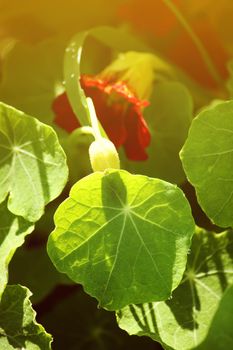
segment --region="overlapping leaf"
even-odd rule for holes
[[[203,343],[194,350],[218,350],[233,349],[233,335],[232,331],[233,317],[233,285],[231,285],[224,293],[213,319],[207,336]]]
[[[58,142],[55,132],[49,127],[13,108],[1,103],[0,108],[0,203],[4,201],[8,195],[8,209],[16,215],[19,215],[30,221],[35,221],[39,219],[43,213],[45,205],[60,194],[67,180],[67,175],[68,171],[64,152]]]
[[[51,336],[45,332],[44,328],[35,321],[35,312],[32,308],[29,298],[31,294],[28,289],[19,285],[11,285],[6,287],[0,303],[0,348],[8,350],[18,349],[37,350],[47,350],[51,349]]]
[[[24,243],[25,236],[33,230],[34,226],[30,223],[24,220],[23,218],[13,215],[7,208],[6,202],[0,203],[0,266],[0,297],[7,283],[8,277],[8,265],[16,249]]]
[[[232,232],[225,232],[221,234],[217,234],[200,230],[194,235],[191,250],[183,280],[176,290],[174,291],[171,299],[164,302],[151,303],[140,305],[129,305],[118,313],[118,322],[120,327],[126,330],[129,334],[146,335],[157,341],[161,342],[164,347],[177,350],[186,350],[194,348],[200,344],[206,337],[212,320],[219,305],[219,303],[226,287],[233,282],[233,237]],[[221,330],[224,339],[224,327]]]
[[[49,236],[48,247],[48,254],[59,271],[64,272],[75,282],[83,284],[86,292],[97,298],[101,306],[110,310],[115,310],[128,304],[156,300],[165,300],[179,283],[182,277],[187,257],[187,252],[194,229],[194,225],[189,206],[181,190],[175,186],[160,180],[138,175],[132,175],[124,171],[110,171],[95,173],[79,181],[72,189],[69,198],[60,206],[55,215],[56,230]]]
[[[205,212],[214,223],[220,226],[225,227],[233,226],[233,168],[233,101],[229,101],[216,104],[202,111],[194,120],[190,129],[189,135],[181,153],[181,157],[185,172],[189,180],[195,188],[197,193],[199,203]]]

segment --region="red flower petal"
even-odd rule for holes
[[[108,100],[108,96],[96,87],[83,86],[86,96],[91,97],[93,101],[98,118],[106,133],[115,146],[118,148],[123,145],[126,139],[126,132],[124,118],[125,120],[124,106],[120,103],[110,104]]]
[[[148,102],[139,100],[129,89],[125,83],[119,81],[115,82],[107,81],[99,78],[87,76],[82,76],[80,81],[86,95],[92,98],[96,111],[98,117],[105,131],[110,139],[115,145],[118,148],[123,145],[128,158],[132,160],[143,160],[147,159],[147,155],[145,149],[150,144],[150,134],[146,123],[141,112],[142,107],[148,106]],[[69,132],[80,126],[72,110],[65,92],[54,100],[52,107],[56,115],[54,122],[65,130]]]
[[[148,156],[144,148],[149,145],[150,141],[150,134],[147,126],[144,120],[135,108],[132,106],[127,114],[127,117],[125,121],[126,122],[127,136],[126,141],[124,147],[127,157],[131,160],[137,161],[141,161],[146,160]]]
[[[68,132],[72,132],[75,129],[81,126],[74,113],[71,107],[67,97],[66,93],[64,93],[60,95],[53,101],[52,108],[55,114],[54,123],[58,125],[60,127]]]
[[[117,82],[109,80],[104,80],[100,78],[93,77],[85,75],[84,74],[81,78],[81,85],[83,85],[84,89],[87,87],[92,87],[97,88],[107,94],[110,95],[115,92],[116,93],[121,96],[127,101],[132,104],[139,107],[145,107],[149,105],[148,101],[143,100],[143,101],[138,99],[132,91],[128,88],[127,84],[121,81],[117,81]]]

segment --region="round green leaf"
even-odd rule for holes
[[[166,348],[177,350],[189,350],[195,348],[204,340],[208,333],[209,328],[227,286],[233,283],[233,236],[231,231],[220,234],[216,234],[202,230],[198,230],[198,232],[194,235],[191,249],[191,253],[188,258],[187,267],[182,282],[173,293],[172,298],[164,302],[157,302],[138,305],[130,305],[118,312],[118,322],[119,326],[130,334],[142,335],[146,335],[159,342]],[[218,331],[218,335],[224,334],[224,328]]]
[[[214,223],[222,227],[226,227],[233,226],[233,130],[233,101],[216,104],[202,111],[193,121],[190,130],[188,138],[181,152],[181,159],[187,176],[189,180],[195,187],[199,203],[204,211]]]
[[[22,216],[29,221],[37,221],[42,215],[44,211],[44,206],[58,196],[64,187],[67,180],[68,171],[66,163],[66,157],[59,143],[56,135],[52,128],[41,123],[37,120],[7,105],[0,103],[0,203],[4,201],[8,194],[8,209],[16,215]]]
[[[139,175],[132,175],[125,171],[110,170],[103,173],[95,173],[86,177],[73,186],[69,197],[58,209],[55,215],[56,228],[50,236],[48,243],[48,253],[58,270],[67,274],[74,281],[83,285],[87,293],[97,298],[101,306],[110,310],[116,310],[128,304],[156,300],[165,300],[178,285],[184,271],[190,240],[194,230],[194,224],[189,205],[181,190],[175,186],[164,181]]]

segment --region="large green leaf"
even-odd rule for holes
[[[30,221],[35,221],[39,219],[43,213],[45,205],[60,194],[67,180],[68,171],[64,152],[58,142],[57,137],[52,128],[41,123],[37,120],[9,106],[0,103],[0,181],[1,185],[0,190],[0,203],[4,201],[8,194],[8,209],[16,215],[19,215]]]
[[[189,180],[195,187],[199,203],[204,211],[214,223],[222,227],[226,227],[233,226],[233,175],[232,171],[233,167],[233,100],[228,102],[218,103],[202,111],[194,120],[191,126],[188,138],[181,152],[181,159],[187,176]]]
[[[150,176],[155,176],[172,182],[179,183],[183,181],[185,176],[179,156],[179,152],[185,141],[187,136],[189,127],[192,119],[192,115],[193,105],[191,97],[185,86],[178,82],[167,82],[159,82],[155,84],[150,106],[145,109],[144,115],[151,131],[152,139],[150,146],[148,149],[148,160],[144,162],[133,162],[128,160],[124,156],[123,165],[127,170],[144,174]]]
[[[165,300],[179,283],[184,271],[187,256],[187,252],[194,229],[194,224],[188,203],[180,189],[175,186],[160,180],[138,175],[132,175],[124,171],[109,170],[104,173],[98,172],[88,176],[74,185],[70,193],[70,197],[60,206],[55,215],[56,230],[49,236],[48,247],[48,254],[59,271],[67,273],[70,278],[76,282],[83,284],[86,292],[97,298],[101,306],[110,310],[116,310],[128,304],[156,300]]]
[[[185,274],[181,283],[173,293],[172,298],[164,302],[150,303],[139,305],[129,305],[118,313],[118,325],[130,334],[146,335],[162,343],[166,347],[177,350],[187,350],[195,347],[202,342],[205,338],[222,296],[227,286],[233,282],[233,237],[232,232],[225,232],[220,234],[216,234],[202,230],[199,230],[194,236]],[[218,333],[224,334],[224,327]]]
[[[29,298],[31,294],[28,289],[19,285],[11,285],[6,287],[0,303],[0,348],[3,350],[21,349],[30,350],[47,350],[51,349],[51,336],[45,332],[44,328],[35,321],[35,312],[32,308]]]
[[[232,330],[233,318],[233,284],[225,291],[221,300],[218,308],[215,314],[212,322],[207,336],[205,340],[201,345],[196,348],[196,350],[220,350],[233,349],[233,334]]]
[[[34,226],[30,223],[24,220],[23,218],[13,215],[7,208],[6,202],[0,204],[0,219],[1,217],[0,224],[0,297],[7,283],[8,277],[8,265],[16,249],[24,243],[25,236],[33,230]]]
[[[51,39],[35,45],[26,45],[21,42],[17,42],[12,48],[6,56],[3,63],[2,72],[2,78],[0,86],[0,100],[40,119],[44,123],[48,124],[52,123],[54,116],[52,109],[52,103],[56,95],[65,89],[62,86],[63,59],[66,42]]]

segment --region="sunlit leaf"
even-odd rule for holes
[[[232,171],[233,167],[233,100],[228,102],[218,103],[202,111],[193,121],[190,130],[188,138],[181,152],[181,158],[187,177],[194,187],[195,187],[199,203],[204,211],[214,223],[222,227],[226,227],[233,226],[233,175]]]
[[[232,331],[233,315],[233,286],[231,285],[225,292],[220,302],[217,310],[212,321],[208,334],[204,342],[194,350],[211,350],[213,349],[218,350],[233,349],[233,335]]]
[[[225,232],[221,234],[216,234],[202,230],[200,230],[194,235],[190,254],[188,259],[187,266],[182,282],[174,292],[171,299],[164,302],[150,303],[139,305],[129,305],[118,313],[118,322],[120,327],[126,330],[129,334],[146,335],[164,344],[165,348],[169,348],[177,350],[186,350],[194,348],[204,340],[226,287],[233,282],[233,237],[232,232]],[[224,327],[216,335],[224,334]]]
[[[8,209],[16,215],[19,215],[30,221],[35,221],[39,219],[44,211],[44,206],[60,194],[67,180],[67,168],[65,155],[61,147],[58,142],[57,137],[53,129],[41,123],[37,120],[9,106],[0,103],[0,181],[1,185],[0,190],[0,203],[4,201],[8,195]]]
[[[24,243],[25,236],[29,234],[33,230],[34,226],[30,223],[24,220],[23,218],[13,215],[7,208],[6,202],[0,203],[0,219],[1,217],[0,224],[0,295],[1,295],[7,283],[8,277],[8,265],[16,249]]]
[[[74,185],[67,200],[61,204],[55,215],[56,230],[50,235],[48,243],[48,254],[59,271],[64,272],[75,282],[83,284],[86,292],[97,298],[101,306],[110,310],[115,310],[128,304],[156,300],[165,300],[178,285],[184,272],[190,240],[194,230],[194,225],[189,206],[181,190],[175,186],[160,180],[138,175],[132,175],[124,171],[109,170],[104,173],[98,172],[88,176]]]
[[[35,321],[35,312],[32,308],[29,298],[31,294],[28,289],[19,285],[10,285],[12,286],[7,286],[2,296],[0,304],[0,348],[6,350],[20,349],[35,350],[47,350],[51,349],[51,336],[45,332],[44,328]]]

